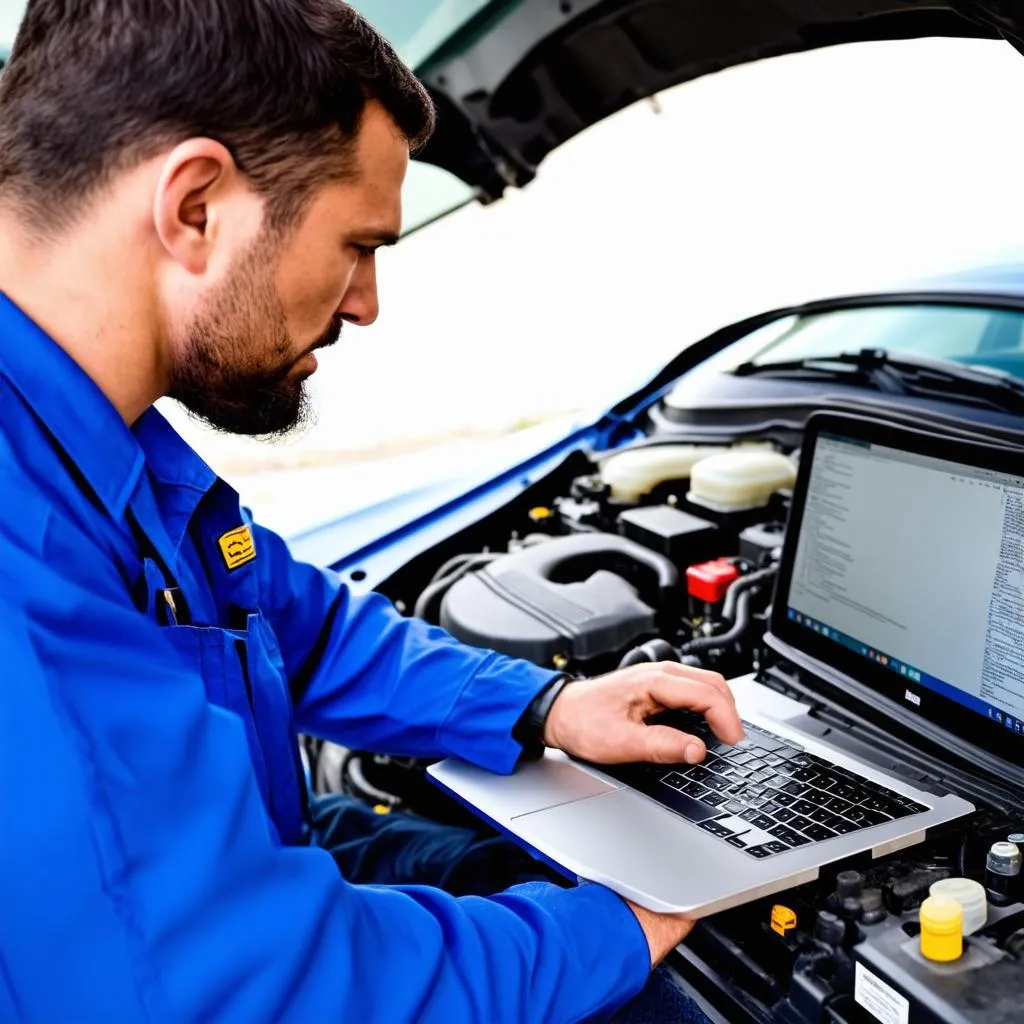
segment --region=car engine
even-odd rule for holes
[[[768,442],[699,447],[653,440],[600,455],[576,454],[510,505],[410,562],[380,588],[401,610],[439,625],[461,641],[566,672],[591,676],[622,666],[666,660],[718,671],[728,677],[757,671],[768,685],[787,686],[763,641],[800,452]],[[915,846],[879,859],[853,858],[824,871],[817,882],[705,919],[668,963],[713,1020],[764,1022],[999,1022],[1024,1020],[1016,995],[1024,981],[1024,889],[1018,856],[1015,871],[992,871],[992,852],[999,843],[1024,842],[1024,794],[971,794],[980,812]],[[349,792],[386,812],[405,809],[457,824],[479,824],[426,781],[423,762],[317,744],[308,751],[318,789]],[[919,955],[919,909],[936,881],[967,878],[989,898],[986,918],[964,940],[966,953],[953,964],[930,963]]]

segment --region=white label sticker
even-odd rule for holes
[[[857,962],[855,966],[855,1001],[883,1024],[909,1024],[909,1001],[894,989]]]

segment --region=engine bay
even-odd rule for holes
[[[464,642],[568,673],[588,677],[642,662],[670,661],[720,672],[728,678],[752,673],[783,692],[800,692],[800,670],[779,662],[764,640],[801,450],[766,442],[701,447],[654,440],[597,455],[574,454],[512,503],[412,560],[378,588],[405,614],[419,616]],[[832,865],[815,882],[705,919],[669,961],[683,985],[702,1002],[711,1020],[768,1022],[975,1021],[989,1024],[1024,1019],[1015,992],[1024,981],[1024,897],[1019,852],[1012,871],[993,866],[992,850],[1024,842],[1024,792],[963,788],[980,811],[932,833],[919,845],[873,859],[867,854]],[[317,790],[347,792],[386,812],[407,810],[455,824],[478,823],[425,779],[426,762],[312,743],[307,750]],[[921,906],[936,884],[967,879],[981,894],[982,918],[964,932],[962,954],[945,963],[921,956]]]

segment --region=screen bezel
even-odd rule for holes
[[[1024,754],[1024,738],[973,710],[920,684],[912,683],[877,663],[789,619],[789,595],[799,534],[817,442],[822,434],[833,434],[856,441],[885,446],[972,467],[978,467],[1024,477],[1024,450],[954,437],[859,416],[819,412],[808,419],[771,614],[770,628],[773,635],[801,653],[858,681],[899,708],[905,721],[925,720],[993,754],[1017,764]],[[917,706],[905,696],[908,689],[921,701]]]

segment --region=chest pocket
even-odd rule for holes
[[[273,629],[259,610],[237,612],[238,628],[180,624],[181,605],[173,611],[173,597],[168,604],[166,575],[153,559],[145,557],[143,574],[145,593],[139,595],[146,612],[163,626],[164,634],[180,654],[201,674],[209,703],[237,717],[242,723],[261,797],[282,844],[295,845],[303,839],[304,786],[285,667]]]

